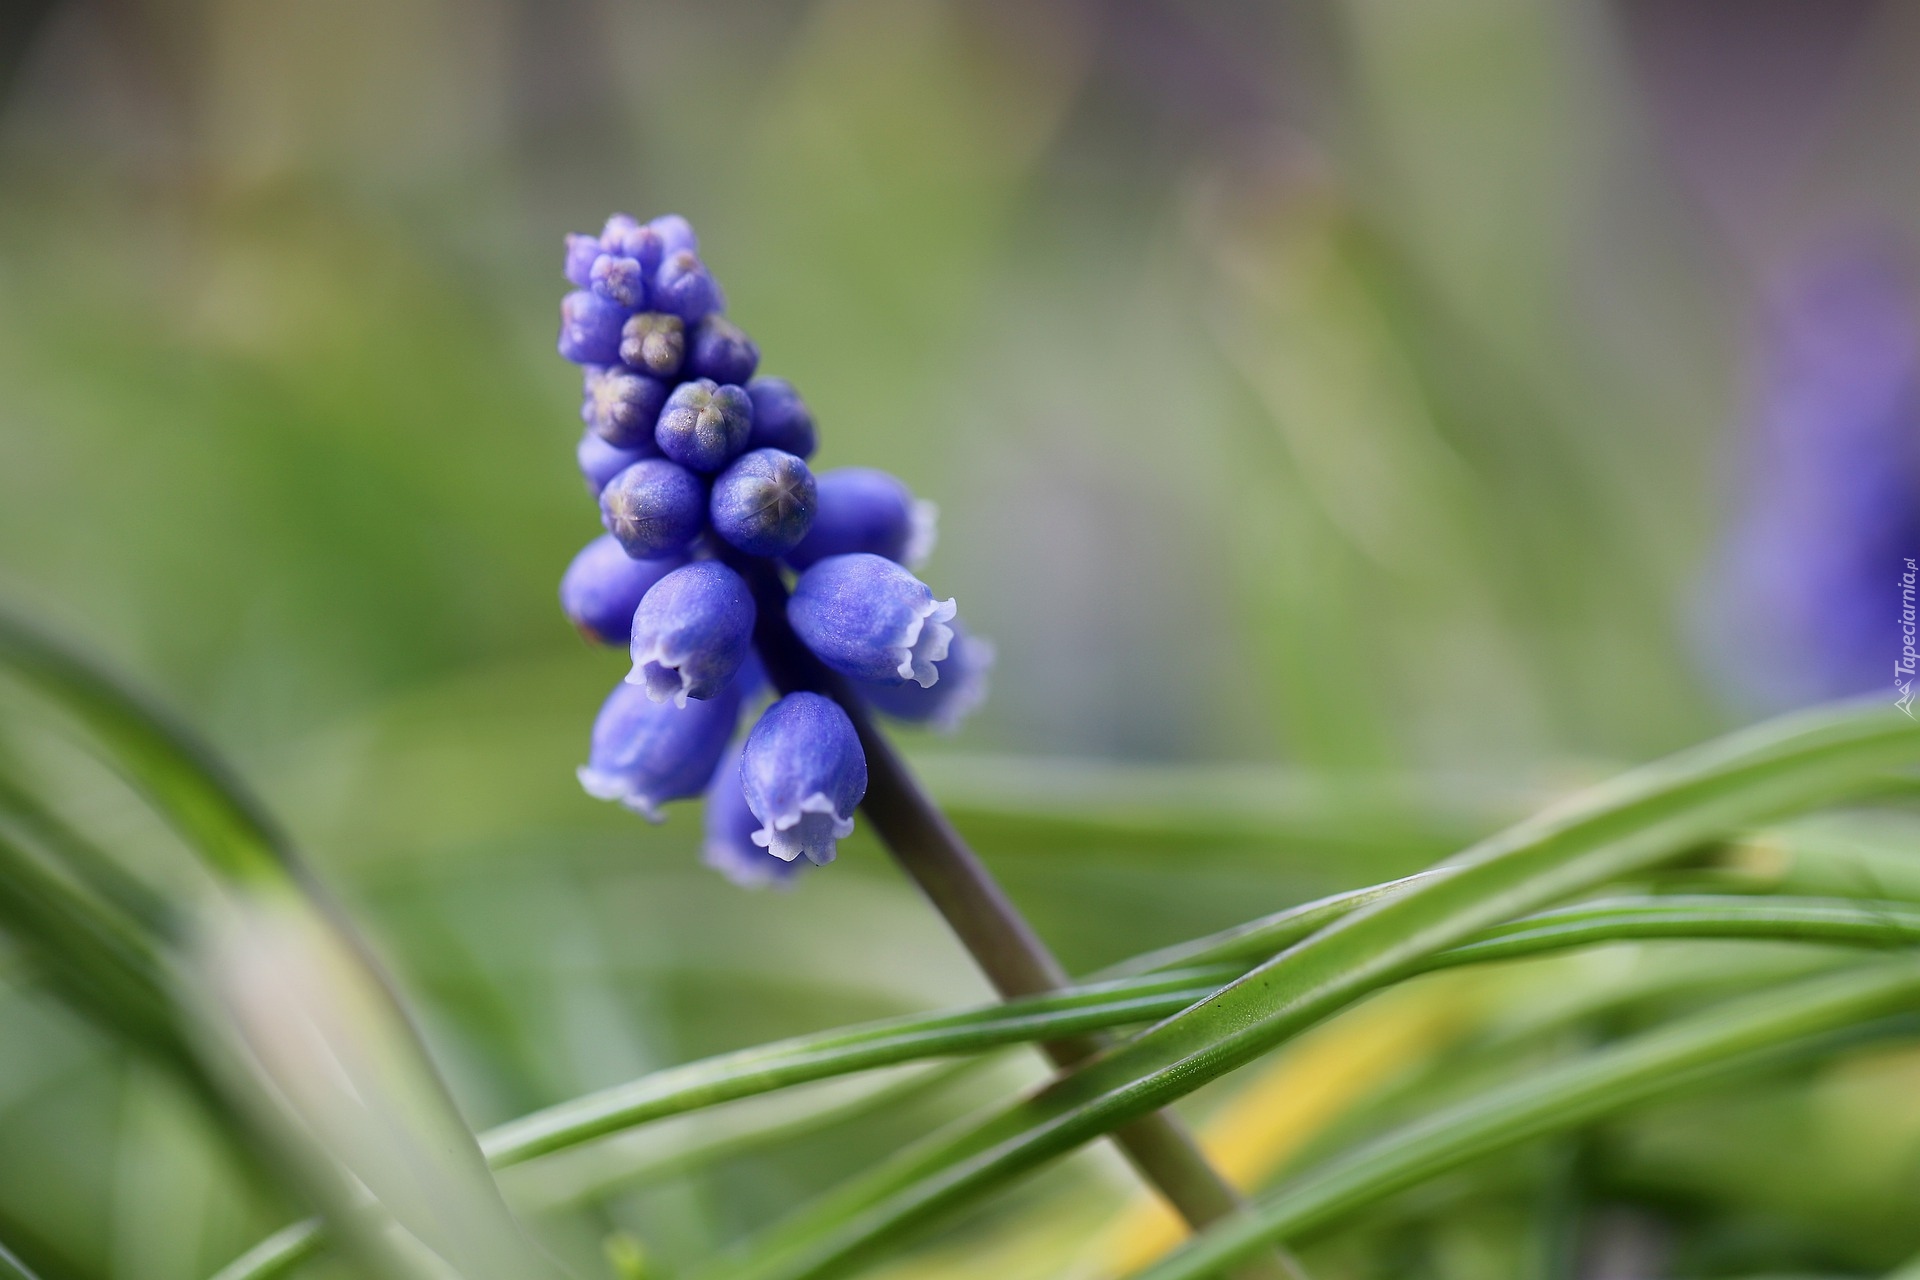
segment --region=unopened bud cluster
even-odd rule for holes
[[[616,214],[598,236],[568,236],[559,353],[585,369],[578,464],[607,531],[577,554],[561,580],[561,606],[581,633],[597,643],[630,646],[633,668],[600,709],[580,779],[586,791],[658,820],[666,802],[703,795],[706,813],[705,861],[741,884],[776,884],[805,864],[831,861],[867,786],[865,757],[848,714],[830,698],[802,691],[772,701],[741,738],[741,725],[764,700],[765,678],[755,652],[756,603],[740,571],[758,560],[793,577],[787,617],[793,632],[824,664],[848,677],[873,709],[900,719],[950,728],[983,697],[992,647],[960,629],[952,600],[939,600],[912,572],[932,547],[934,510],[887,473],[854,467],[814,475],[806,461],[817,445],[814,418],[789,382],[757,375],[759,348],[724,315],[724,292],[699,256],[696,234],[685,219],[671,215],[644,222]]]

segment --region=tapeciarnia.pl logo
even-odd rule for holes
[[[1913,708],[1913,681],[1920,653],[1916,653],[1916,580],[1920,573],[1914,558],[1905,558],[1905,570],[1901,576],[1901,597],[1900,624],[1902,639],[1901,654],[1895,665],[1894,674],[1895,687],[1899,695],[1895,705],[1911,719],[1915,718]]]

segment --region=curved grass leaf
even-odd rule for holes
[[[392,1274],[412,1274],[419,1244],[451,1261],[467,1276],[547,1274],[551,1267],[523,1236],[399,996],[344,916],[324,895],[266,811],[208,747],[124,682],[16,615],[0,609],[0,668],[20,678],[89,731],[98,754],[148,800],[224,883],[226,898],[198,910],[197,962],[208,997],[189,1010],[168,1006],[173,1037],[191,1045],[237,1110],[278,1148],[289,1176],[333,1213],[346,1234],[364,1244],[363,1259]],[[352,1180],[370,1187],[386,1203],[367,1213],[341,1188]],[[390,1209],[400,1230],[361,1229]],[[130,1018],[121,1029],[136,1037],[144,1029]],[[33,885],[27,868],[9,883]]]
[[[1136,1024],[1189,1007],[1240,974],[1238,965],[1215,966],[1079,985],[1051,995],[949,1013],[907,1016],[768,1044],[674,1067],[510,1121],[482,1135],[482,1145],[496,1169],[572,1148],[644,1123],[788,1087],[924,1059],[984,1052],[1007,1045]],[[1487,930],[1476,939],[1423,961],[1422,971],[1469,963],[1519,959],[1582,947],[1630,941],[1740,939],[1886,948],[1920,941],[1920,910],[1899,904],[1820,899],[1675,896],[1612,899],[1546,912]],[[313,1255],[321,1245],[317,1222],[292,1226],[230,1264],[215,1280],[268,1280]],[[1346,899],[1384,897],[1364,889]]]
[[[1572,1129],[1655,1097],[1763,1061],[1784,1046],[1910,1007],[1920,992],[1920,962],[1904,959],[1829,975],[1748,998],[1653,1030],[1517,1081],[1506,1082],[1474,1098],[1386,1134],[1266,1195],[1242,1214],[1206,1230],[1139,1276],[1139,1280],[1194,1280],[1214,1274],[1271,1243],[1331,1224],[1341,1217],[1476,1158],[1531,1139]]]
[[[1206,999],[1088,1064],[978,1122],[934,1137],[823,1198],[763,1238],[729,1272],[758,1280],[795,1280],[841,1274],[924,1224],[1137,1117],[1186,1095],[1376,989],[1414,973],[1426,958],[1496,924],[1647,868],[1729,830],[1884,786],[1888,772],[1920,758],[1920,726],[1879,704],[1796,713],[1628,773],[1474,846],[1443,865],[1445,871],[1342,917]]]
[[[0,1280],[38,1280],[37,1276],[9,1250],[0,1243]]]

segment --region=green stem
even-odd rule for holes
[[[861,806],[885,845],[934,906],[1003,999],[1042,995],[1068,986],[1067,973],[951,823],[926,794],[846,680],[824,666],[793,633],[786,616],[788,590],[777,569],[763,561],[735,558],[732,562],[751,586],[757,607],[755,646],[775,686],[783,693],[806,691],[832,697],[851,718],[867,758],[868,788]],[[1236,1212],[1244,1203],[1235,1188],[1214,1169],[1170,1109],[1145,1113],[1113,1131],[1112,1137],[1134,1168],[1195,1229]],[[1040,1046],[1056,1067],[1065,1070],[1082,1064],[1108,1046],[1099,1036],[1077,1036],[1047,1041]],[[1299,1274],[1290,1261],[1277,1256],[1251,1261],[1244,1274],[1266,1280]]]

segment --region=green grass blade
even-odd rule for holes
[[[185,839],[228,876],[239,881],[278,881],[294,866],[288,843],[263,807],[207,745],[142,692],[9,609],[0,606],[0,665],[36,688],[87,726],[108,747],[108,759],[172,821]]]
[[[1,1243],[0,1245],[0,1280],[40,1280],[32,1271]]]
[[[1066,1077],[956,1133],[939,1135],[829,1195],[764,1238],[733,1272],[759,1280],[792,1280],[841,1274],[923,1224],[1148,1111],[1159,1108],[1256,1057],[1363,996],[1417,970],[1427,957],[1521,914],[1640,871],[1729,830],[1884,786],[1887,772],[1920,758],[1920,726],[1877,704],[1812,711],[1782,718],[1626,774],[1484,841],[1443,864],[1447,871],[1346,915],[1215,994]]]
[[[573,1148],[651,1121],[836,1076],[1147,1021],[1190,1007],[1239,974],[1239,966],[1217,965],[1174,973],[1149,973],[1081,985],[1047,996],[954,1012],[904,1017],[799,1037],[674,1067],[510,1121],[482,1135],[482,1144],[497,1169]],[[1509,960],[1622,941],[1740,939],[1877,948],[1920,942],[1920,911],[1904,904],[1772,897],[1657,896],[1611,899],[1525,917],[1423,961],[1422,971],[1469,963]],[[319,1243],[317,1224],[304,1224],[269,1240],[221,1273],[215,1280],[267,1280],[313,1254]]]
[[[1139,1276],[1139,1280],[1194,1280],[1214,1274],[1272,1242],[1328,1225],[1340,1217],[1476,1158],[1551,1133],[1564,1132],[1662,1094],[1747,1065],[1788,1044],[1911,1007],[1920,990],[1920,963],[1906,959],[1850,970],[1748,998],[1660,1028],[1518,1081],[1506,1082],[1480,1096],[1391,1132],[1264,1197],[1245,1213],[1203,1232]]]

